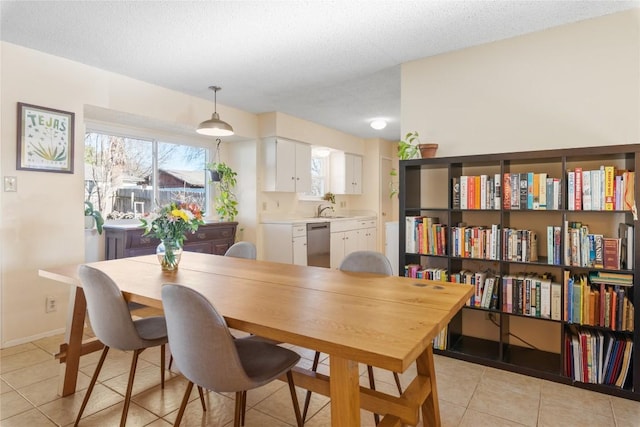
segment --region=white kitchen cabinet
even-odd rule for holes
[[[306,224],[263,224],[264,256],[264,260],[290,264],[307,265],[307,247]]]
[[[347,231],[331,233],[330,242],[330,264],[331,268],[338,268],[345,257],[349,254],[357,250],[358,250],[358,240],[359,242],[358,230],[350,230]]]
[[[330,164],[331,172],[331,188],[333,193],[338,194],[362,194],[362,168],[363,160],[361,156],[340,151],[336,151],[331,154]]]
[[[346,256],[353,252],[361,250],[367,250],[376,251],[377,247],[377,238],[376,219],[371,220],[343,220],[331,222],[330,253],[330,264],[331,268],[339,268],[342,261]]]
[[[263,140],[264,154],[264,191],[293,192],[307,192],[311,191],[311,146],[307,144],[281,138],[267,138]]]
[[[292,243],[293,253],[292,258],[293,264],[307,266],[307,244],[306,225],[294,225],[292,228],[293,235],[292,239]]]
[[[361,221],[359,225],[358,234],[358,250],[362,250],[377,251],[377,235],[376,220],[368,220],[366,221]]]

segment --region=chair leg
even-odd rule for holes
[[[303,423],[305,422],[310,403],[312,393],[311,391],[307,391],[306,393],[303,411],[302,418]],[[319,362],[320,352],[316,351],[313,362],[311,370],[316,373]]]
[[[241,426],[244,426],[245,424],[246,406],[247,392],[246,390],[242,392],[242,399],[241,418]]]
[[[172,366],[173,361],[173,357],[171,354],[170,359],[168,366],[168,370],[170,371]]]
[[[144,349],[135,350],[132,358],[132,362],[130,370],[129,379],[125,396],[124,406],[122,414],[121,419],[120,427],[125,427],[128,413],[128,409],[130,405],[131,396],[132,392],[134,379],[139,355]]]
[[[88,401],[100,372],[109,350],[109,346],[105,346],[102,353],[93,375],[90,383],[75,421],[74,426],[75,427],[77,426],[87,405]]]
[[[299,427],[303,427],[304,422],[302,417],[300,413],[300,410],[294,383],[293,379],[293,375],[291,369],[287,373],[287,378],[291,395],[295,413],[297,425]]]
[[[161,389],[164,389],[165,375],[165,353],[166,355],[165,348],[165,344],[163,344],[160,349],[161,353]]]
[[[369,380],[370,388],[371,390],[375,390],[375,383],[373,371],[373,367],[369,365],[367,365],[368,376]],[[378,425],[380,421],[379,415],[375,413],[373,414],[374,416],[375,424]]]
[[[180,407],[174,423],[174,427],[175,427],[179,426],[189,399],[194,383],[190,381],[189,381],[188,385],[182,400],[181,405]]]
[[[234,427],[240,427],[241,412],[242,406],[242,391],[240,391],[235,393],[235,404],[234,423]]]
[[[201,386],[199,386],[197,387],[203,411],[206,411],[206,407],[204,397],[203,390]]]
[[[393,372],[394,377],[397,388],[400,395],[402,395],[403,392],[398,373],[397,372]]]

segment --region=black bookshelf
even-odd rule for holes
[[[634,186],[639,189],[640,144],[609,146],[420,159],[400,161],[399,172],[399,264],[402,275],[406,264],[418,264],[428,267],[444,268],[450,273],[464,269],[487,268],[502,276],[522,270],[549,270],[561,285],[564,270],[572,274],[593,272],[595,268],[547,263],[546,247],[539,242],[537,262],[507,261],[501,256],[496,260],[451,256],[451,236],[447,235],[447,250],[445,255],[432,255],[406,252],[406,218],[413,216],[433,216],[449,228],[463,222],[473,225],[497,224],[502,228],[538,224],[548,219],[549,224],[560,226],[564,234],[564,224],[582,216],[586,222],[596,222],[601,227],[615,228],[617,221],[638,225],[632,212],[619,210],[569,210],[566,172],[582,165],[587,169],[599,164],[605,165],[612,164],[618,168],[636,172]],[[442,355],[537,377],[621,397],[640,401],[640,349],[633,348],[627,379],[623,387],[577,382],[564,374],[566,355],[565,340],[573,324],[563,318],[556,320],[503,312],[501,296],[498,310],[475,307],[464,307],[454,318],[448,328],[447,349],[434,351]],[[506,209],[502,204],[484,209],[462,209],[454,205],[453,178],[464,176],[497,175],[501,177],[506,173],[523,173],[527,171],[540,171],[560,180],[561,198],[557,209]],[[525,328],[528,336],[535,336],[540,321],[559,329],[557,351],[550,351],[517,344],[511,333],[512,324],[517,321],[519,328]],[[464,313],[485,312],[486,320],[491,316],[498,338],[479,337],[466,332]],[[630,274],[634,276],[629,298],[635,309],[640,306],[640,291],[634,291],[640,280],[640,234],[635,226],[634,243],[634,268],[624,270],[598,269],[604,271]],[[635,348],[638,344],[637,334],[640,329],[640,315],[634,313],[633,332],[617,331],[595,326],[577,325],[585,328],[632,338]],[[538,237],[547,230],[536,230]],[[565,303],[563,291],[561,308]],[[446,175],[447,185],[442,180]]]

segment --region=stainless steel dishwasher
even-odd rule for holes
[[[329,222],[316,222],[307,224],[307,265],[311,266],[330,267],[330,226]]]

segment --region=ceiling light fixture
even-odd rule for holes
[[[387,125],[387,123],[385,120],[379,119],[375,119],[377,120],[373,120],[370,124],[371,127],[376,130],[380,130],[384,129]]]
[[[212,115],[211,119],[204,121],[198,125],[197,133],[209,136],[229,136],[234,134],[233,128],[227,123],[221,120],[217,112],[217,91],[221,90],[221,87],[215,86],[211,86],[208,88],[214,91],[214,112]]]

